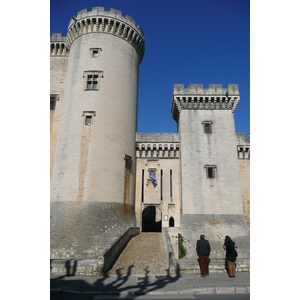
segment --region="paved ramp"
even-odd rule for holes
[[[145,232],[138,235],[132,238],[118,259],[113,267],[108,273],[109,275],[113,275],[117,274],[121,275],[132,274],[147,275],[145,274],[158,274],[162,275],[167,273],[168,266],[168,262],[167,255],[163,233],[151,232]]]

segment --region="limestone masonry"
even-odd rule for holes
[[[51,243],[50,255],[53,273],[60,273],[53,266],[59,261],[78,260],[78,267],[84,269],[83,273],[99,274],[115,261],[121,250],[113,250],[124,244],[124,235],[128,240],[132,231],[135,236],[137,227],[142,232],[160,232],[166,227],[176,257],[178,261],[178,233],[184,238],[187,255],[178,265],[190,264],[195,259],[195,246],[200,234],[205,234],[212,246],[211,259],[224,259],[223,243],[225,235],[230,235],[239,247],[239,258],[249,260],[250,204],[250,136],[235,132],[234,112],[240,100],[238,84],[230,84],[226,87],[221,84],[210,84],[207,88],[200,84],[191,84],[187,87],[181,84],[174,84],[171,106],[172,117],[177,123],[178,133],[137,133],[137,118],[139,66],[143,59],[145,48],[145,38],[142,30],[129,15],[125,17],[116,8],[106,12],[103,7],[93,7],[91,11],[84,9],[70,19],[66,37],[59,33],[52,33],[50,40],[50,138],[51,146],[50,153],[51,203],[50,207],[51,227],[50,237]]]

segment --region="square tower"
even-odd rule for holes
[[[221,84],[210,84],[208,88],[203,88],[203,84],[193,84],[186,88],[181,84],[174,84],[172,107],[172,115],[177,123],[180,140],[180,159],[181,179],[182,234],[187,242],[187,258],[195,257],[195,246],[200,234],[205,234],[212,244],[212,254],[215,259],[224,257],[223,245],[225,234],[235,239],[249,236],[243,216],[243,208],[241,186],[236,141],[234,118],[234,112],[240,99],[238,84],[229,84],[227,88],[223,88]],[[249,245],[243,241],[239,243],[245,244],[245,255],[249,257]]]

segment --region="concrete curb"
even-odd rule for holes
[[[50,292],[62,292],[78,294],[84,294],[107,295],[120,295],[124,296],[137,295],[184,295],[191,294],[189,295],[200,294],[250,294],[250,287],[206,287],[204,288],[195,288],[182,290],[164,291],[153,291],[148,293],[146,292],[129,292],[131,291],[125,292],[103,291],[77,291],[73,289],[55,288],[50,288]]]
[[[144,294],[155,295],[164,295],[177,294],[181,295],[186,294],[233,294],[250,294],[250,287],[207,287],[203,288],[197,288],[181,290],[167,291],[155,291]]]

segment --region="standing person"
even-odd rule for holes
[[[237,250],[236,252],[237,247],[235,243],[229,236],[225,236],[225,242],[223,246],[223,249],[226,250],[226,261],[228,265],[228,269],[229,277],[235,277],[235,263],[237,255]]]
[[[201,277],[205,277],[209,275],[209,270],[208,266],[209,262],[209,257],[211,250],[211,248],[208,240],[205,240],[205,236],[203,234],[200,236],[200,240],[197,240],[196,249],[197,255],[198,253],[200,267],[201,275]]]

